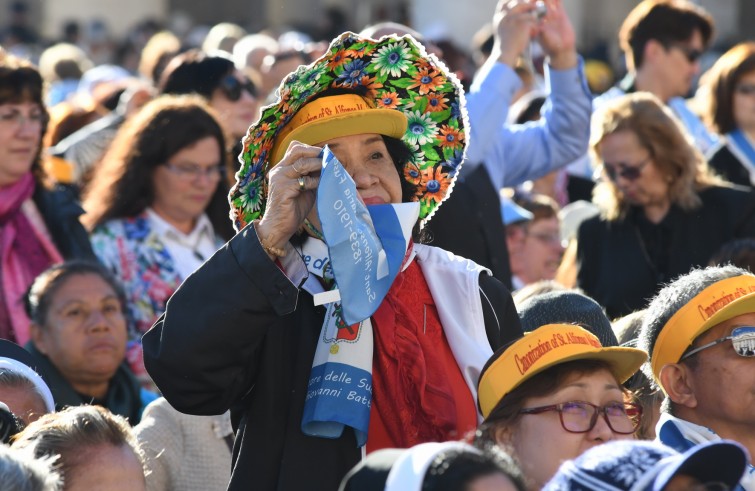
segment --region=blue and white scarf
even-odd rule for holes
[[[373,342],[371,316],[378,308],[400,270],[410,242],[412,229],[419,216],[419,203],[411,203],[365,206],[358,198],[355,183],[326,146],[323,152],[323,168],[318,189],[317,204],[325,242],[309,237],[302,246],[303,259],[309,271],[323,280],[331,289],[315,296],[315,304],[327,304],[325,319],[313,362],[305,401],[302,430],[307,435],[328,438],[340,438],[345,426],[353,427],[359,448],[366,444],[372,395],[372,364]]]

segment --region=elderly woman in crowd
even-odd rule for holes
[[[723,143],[709,159],[710,166],[723,177],[734,183],[752,187],[755,187],[755,42],[745,42],[734,46],[720,57],[716,62],[702,77],[697,97],[702,101],[706,121],[713,131],[725,136]]]
[[[0,401],[6,404],[11,412],[25,424],[32,422],[44,414],[55,411],[54,399],[48,386],[32,367],[36,366],[34,358],[23,348],[7,340],[0,339]]]
[[[641,410],[638,404],[627,402],[628,394],[621,384],[633,375],[647,358],[645,352],[633,348],[603,347],[595,335],[579,326],[566,324],[547,324],[528,333],[491,357],[479,378],[478,401],[484,420],[477,438],[478,442],[485,444],[493,442],[508,450],[521,466],[529,490],[538,490],[551,478],[563,461],[575,458],[588,449],[611,440],[632,438],[640,423]]]
[[[165,314],[143,338],[146,367],[168,401],[181,412],[215,415],[233,407],[239,420],[230,489],[289,490],[298,489],[333,490],[365,451],[459,438],[478,424],[474,400],[478,372],[493,350],[520,334],[509,292],[483,268],[438,249],[414,242],[410,236],[424,225],[451,190],[460,163],[452,157],[464,148],[466,131],[461,87],[434,55],[429,55],[410,37],[384,37],[378,42],[346,33],[333,42],[323,57],[287,76],[280,89],[278,101],[264,109],[261,118],[248,131],[238,183],[231,193],[234,220],[240,232],[182,284],[171,299]]]
[[[60,456],[56,462],[56,469],[61,474],[63,483],[62,491],[84,491],[98,489],[112,491],[146,491],[141,451],[131,429],[125,419],[97,406],[77,406],[44,416],[27,427],[14,441],[12,448],[26,451],[38,458]]]
[[[162,312],[169,297],[186,277],[214,253],[218,246],[234,234],[228,221],[227,186],[224,180],[227,156],[225,135],[213,111],[199,97],[183,96],[163,96],[151,102],[122,128],[108,153],[95,174],[84,198],[84,207],[88,213],[81,219],[92,232],[91,239],[96,255],[122,282],[127,292],[127,304],[131,320],[135,323],[134,341],[149,328]]]
[[[565,255],[576,263],[576,284],[605,307],[610,318],[615,318],[643,307],[663,283],[689,271],[692,266],[705,265],[721,245],[734,238],[755,236],[755,193],[748,189],[732,187],[712,174],[701,155],[690,142],[688,136],[674,117],[656,97],[645,93],[634,93],[610,102],[593,116],[592,147],[603,180],[596,188],[593,201],[600,207],[600,215],[586,220],[579,227],[575,241]]]
[[[31,286],[27,302],[29,316],[32,320],[31,330],[32,340],[25,346],[34,358],[34,364],[52,392],[57,408],[94,403],[105,407],[114,413],[124,416],[133,424],[138,424],[144,405],[156,397],[141,389],[138,382],[124,362],[127,336],[124,291],[111,274],[97,263],[71,261],[55,266],[42,273]]]
[[[47,125],[48,117],[43,101],[43,84],[39,72],[30,65],[0,51],[0,337],[24,344],[29,340],[29,320],[24,311],[23,300],[26,291],[36,276],[50,266],[67,258],[93,256],[86,232],[77,219],[83,212],[66,189],[53,187],[47,180],[40,162],[43,135]]]

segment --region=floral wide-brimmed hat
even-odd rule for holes
[[[412,151],[412,159],[405,166],[401,177],[415,188],[413,200],[420,203],[420,218],[422,226],[449,195],[463,160],[467,136],[467,120],[463,90],[458,80],[435,55],[430,54],[412,37],[384,37],[377,41],[347,32],[332,42],[325,55],[309,65],[300,67],[284,79],[277,93],[277,101],[263,108],[260,119],[250,127],[245,138],[237,180],[229,195],[234,226],[239,230],[255,219],[262,217],[265,211],[267,192],[266,174],[277,162],[273,154],[282,155],[276,144],[291,132],[290,124],[300,109],[328,89],[344,89],[358,93],[372,108],[398,110],[406,117],[406,128],[401,139]]]

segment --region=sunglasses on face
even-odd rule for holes
[[[736,354],[742,357],[750,358],[755,357],[755,326],[742,326],[733,329],[731,335],[717,339],[709,343],[691,350],[684,354],[679,360],[682,361],[702,351],[731,339],[732,346]]]
[[[521,409],[519,414],[540,414],[545,412],[554,411],[558,412],[563,429],[570,433],[586,433],[591,431],[595,426],[601,414],[612,431],[618,434],[633,434],[639,426],[641,421],[642,409],[638,404],[626,402],[614,402],[603,406],[599,406],[583,401],[570,401],[564,403],[546,406]]]
[[[651,157],[649,156],[638,164],[630,165],[622,163],[613,164],[604,162],[602,168],[606,175],[612,182],[616,182],[618,177],[620,177],[628,181],[636,181],[641,175],[642,171],[646,164],[650,161]]]
[[[242,95],[242,91],[248,92],[252,97],[256,97],[256,88],[250,80],[246,79],[242,81],[233,75],[228,75],[223,79],[218,87],[226,98],[234,102],[239,100]]]
[[[704,52],[701,50],[687,46],[683,44],[671,44],[671,48],[678,49],[685,57],[690,64],[696,63],[702,56]]]

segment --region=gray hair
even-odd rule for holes
[[[5,445],[0,445],[0,479],[3,491],[60,491],[62,482],[59,475],[53,468],[54,457],[35,458],[30,453],[13,449]]]
[[[744,275],[755,276],[747,270],[730,265],[691,269],[688,273],[677,278],[662,289],[658,293],[651,301],[646,310],[638,338],[638,343],[637,347],[646,351],[651,360],[656,342],[661,331],[674,314],[687,304],[697,295],[708,287],[722,280]],[[651,381],[658,387],[649,362],[643,366],[643,370]]]

